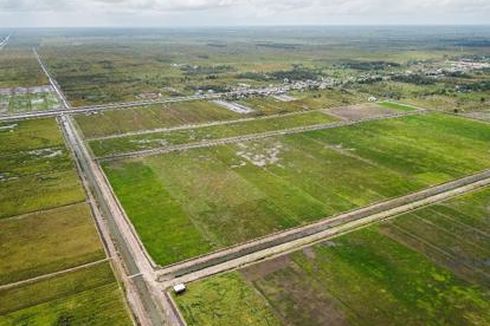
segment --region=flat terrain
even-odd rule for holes
[[[113,154],[157,148],[163,148],[168,146],[184,144],[244,135],[291,128],[330,123],[338,119],[321,112],[306,112],[301,114],[290,115],[274,117],[267,119],[262,119],[238,122],[216,126],[207,126],[174,131],[162,132],[101,140],[97,140],[89,142],[91,148],[96,156],[105,156]]]
[[[202,101],[194,101],[188,102],[165,104],[146,107],[107,111],[92,115],[85,115],[77,116],[76,120],[86,138],[114,135],[141,130],[145,130],[159,128],[167,128],[223,120],[239,119],[241,115],[222,108],[210,102]]]
[[[402,195],[488,168],[490,160],[489,142],[490,128],[487,124],[450,116],[432,114],[364,123],[358,125],[267,139],[262,141],[241,143],[136,159],[105,163],[103,167],[112,185],[147,249],[158,264],[164,265],[288,228],[301,225],[354,208],[360,207],[385,199]]]
[[[123,300],[122,293],[107,262],[92,264],[106,258],[89,206],[85,201],[85,195],[70,154],[65,146],[61,131],[54,119],[40,119],[0,124],[0,314],[0,325],[95,324],[130,324],[129,314]],[[90,263],[91,267],[77,268]],[[76,269],[70,272],[66,269]]]
[[[10,283],[69,268],[106,258],[98,238],[88,205],[82,203],[7,219],[0,220],[0,285]]]
[[[482,325],[490,323],[487,258],[490,253],[487,217],[489,213],[490,193],[489,188],[466,195],[401,216],[386,222],[339,237],[285,256],[251,266],[236,272],[217,276],[190,284],[186,293],[175,298],[189,325],[272,325],[276,324],[293,325],[381,325],[394,324],[417,325],[432,320],[448,325]],[[245,307],[239,314],[236,307]]]
[[[0,57],[0,88],[15,87],[24,87],[39,86],[48,84],[48,81],[35,58],[32,51],[31,44],[26,44],[14,36],[12,36],[7,46],[3,48]]]
[[[49,89],[51,88],[45,86],[43,87],[17,89],[19,88],[6,88],[0,89],[0,114],[13,114],[23,112],[53,110],[59,108],[59,102],[54,93]]]
[[[3,185],[0,189],[0,218],[32,212],[42,209],[47,209],[84,201],[84,194],[69,154],[65,147],[60,131],[54,119],[44,119],[0,124],[0,181]]]
[[[110,267],[108,263],[102,263],[97,265],[33,283],[26,284],[13,288],[0,290],[0,325],[128,325],[132,324],[125,309],[122,294],[115,280]]]

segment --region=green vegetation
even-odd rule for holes
[[[325,124],[335,121],[336,119],[321,112],[308,112],[300,114],[248,121],[237,122],[215,126],[211,126],[164,132],[145,134],[141,135],[98,140],[89,142],[91,148],[96,156],[104,156],[119,153],[142,150],[203,141],[244,135],[291,128],[320,124]]]
[[[384,102],[379,103],[379,105],[386,108],[391,109],[402,111],[410,111],[415,109],[417,109],[412,106],[400,103],[384,101]]]
[[[490,125],[450,116],[431,114],[364,123],[355,126],[311,132],[232,145],[212,147],[118,162],[107,163],[103,166],[117,194],[148,250],[157,263],[164,265],[203,253],[209,252],[210,248],[220,248],[295,226],[304,224],[351,209],[401,195],[488,168],[490,160],[489,146]]]
[[[82,201],[84,200],[84,194],[69,154],[64,146],[63,139],[59,129],[54,119],[42,119],[0,124],[0,181],[2,185],[0,189],[0,218],[61,206]]]
[[[273,314],[268,306],[267,302],[261,297],[250,287],[246,283],[237,273],[232,273],[205,280],[201,282],[190,284],[186,295],[176,296],[175,298],[188,325],[276,325],[280,325],[279,321]]]
[[[77,116],[76,120],[86,138],[88,138],[112,135],[141,130],[160,128],[166,128],[203,123],[214,121],[238,119],[241,115],[220,107],[210,102],[202,101],[194,101],[157,105],[147,107],[105,111],[94,115]]]
[[[57,123],[54,119],[37,119],[18,122],[0,123],[0,285],[8,285],[0,290],[0,325],[131,325],[129,315],[124,304],[121,290],[115,280],[108,263],[102,263],[34,281],[32,278],[43,276],[103,259],[105,255],[100,242],[81,184]],[[19,285],[14,282],[31,280]]]
[[[0,290],[0,325],[117,325],[131,325],[118,285],[115,280],[109,264],[105,263],[67,273],[41,281],[21,285],[11,288]]]
[[[0,284],[10,283],[77,266],[106,257],[98,238],[88,205],[83,203],[70,206],[62,207],[47,211],[38,212],[14,218],[0,220],[0,243],[2,243],[2,249],[0,253]]]
[[[401,216],[381,226],[380,231],[385,235],[421,253],[439,265],[446,267],[461,278],[470,283],[479,284],[483,287],[488,287],[490,267],[486,264],[490,254],[489,235],[484,231],[489,229],[490,223],[487,217],[490,212],[490,187],[477,192],[472,193]]]
[[[59,107],[59,102],[55,95],[51,92],[29,93],[4,95],[0,94],[0,113],[16,113],[30,111],[36,111],[51,110],[55,109]]]
[[[188,292],[175,298],[187,321],[192,325],[204,320],[206,325],[269,325],[263,320],[256,321],[253,314],[242,316],[235,324],[236,307],[248,307],[244,312],[258,310],[290,325],[361,324],[365,325],[432,324],[457,325],[484,325],[490,322],[490,293],[488,289],[488,267],[485,262],[490,252],[488,237],[483,231],[489,228],[487,217],[489,213],[490,189],[480,191],[428,207],[383,223],[330,240],[283,257],[260,263],[232,273],[213,277],[188,285]],[[237,293],[253,294],[246,302]],[[481,277],[470,277],[479,273]]]
[[[0,58],[0,88],[21,87],[27,87],[45,85],[49,83],[36,60],[31,48],[22,46],[16,46],[15,37],[11,37],[13,39],[9,41],[9,45],[3,49]]]

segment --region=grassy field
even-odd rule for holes
[[[433,114],[365,123],[357,126],[311,132],[251,142],[107,163],[103,166],[113,187],[151,255],[159,264],[163,265],[274,232],[307,223],[351,209],[404,194],[469,174],[489,167],[490,157],[489,147],[490,127],[486,124],[455,117]]]
[[[60,131],[54,119],[42,119],[17,122],[19,123],[0,124],[0,181],[3,185],[0,189],[0,218],[36,211],[40,209],[47,209],[78,202],[83,201],[85,197],[69,154],[64,145]]]
[[[191,102],[186,102],[158,105],[140,108],[135,108],[120,110],[112,110],[101,112],[95,115],[80,115],[75,118],[86,138],[105,136],[141,130],[160,128],[164,128],[215,121],[237,119],[241,117],[241,115],[220,107],[210,102],[202,101],[195,101]]]
[[[383,223],[339,237],[288,255],[245,268],[238,272],[213,277],[187,285],[188,292],[175,298],[189,325],[269,325],[277,323],[290,325],[409,325],[432,324],[457,325],[484,325],[490,322],[490,293],[488,289],[488,267],[485,263],[490,252],[488,236],[484,231],[488,228],[490,188],[428,207]],[[485,277],[474,278],[467,271],[487,273]],[[239,319],[235,320],[237,307],[246,307]],[[255,319],[254,311],[259,311],[262,315],[275,317]],[[469,263],[465,271],[460,268]]]
[[[77,266],[104,258],[105,255],[98,238],[88,205],[84,203],[71,206],[62,207],[47,211],[38,212],[14,218],[0,220],[0,241],[2,249],[0,253],[0,284],[10,283]]]
[[[311,125],[331,123],[337,119],[322,112],[306,112],[301,114],[282,116],[273,118],[231,123],[224,125],[212,126],[165,132],[154,133],[141,135],[90,141],[89,145],[96,156],[104,156],[119,153],[142,150],[203,141],[244,135]]]
[[[59,101],[53,93],[49,92],[44,92],[42,93],[32,93],[20,94],[4,95],[0,95],[0,113],[14,113],[34,111],[38,111],[51,110],[55,109],[59,107]]]
[[[359,103],[365,102],[367,99],[360,95],[345,91],[331,90],[327,89],[327,90],[318,91],[296,92],[292,92],[292,96],[294,100],[288,102],[284,102],[271,97],[255,97],[242,100],[237,102],[247,106],[259,112],[259,114],[265,115],[303,111],[306,110],[312,110],[325,109],[333,107]]]
[[[31,48],[22,46],[16,46],[14,36],[8,46],[3,49],[0,58],[0,88],[21,87],[26,87],[50,84],[47,79],[35,58]]]
[[[0,290],[0,325],[131,325],[121,292],[108,263],[98,265],[33,283],[26,284],[12,288]]]
[[[0,123],[0,284],[5,285],[60,271],[105,258],[89,207],[85,200],[85,195],[71,157],[64,143],[59,127],[54,119],[37,119],[13,123]],[[96,325],[130,324],[121,291],[108,264],[104,264],[36,282],[30,282],[0,290],[0,325]]]

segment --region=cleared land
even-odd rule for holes
[[[128,325],[132,325],[125,308],[121,292],[108,263],[103,263],[98,265],[68,273],[38,282],[26,284],[13,288],[0,290],[0,325]]]
[[[57,109],[59,106],[59,102],[54,93],[50,89],[49,87],[44,86],[26,89],[28,88],[20,89],[16,88],[10,89],[0,89],[0,114],[14,113],[36,111],[40,111]]]
[[[156,148],[162,148],[169,146],[210,140],[264,132],[320,124],[326,124],[337,120],[333,117],[321,112],[306,112],[301,114],[273,117],[266,119],[262,119],[239,122],[214,126],[207,126],[203,127],[149,134],[100,140],[89,141],[89,145],[96,156],[105,156],[113,154]]]
[[[371,117],[381,117],[386,116],[392,114],[397,111],[405,111],[410,110],[409,107],[397,105],[393,105],[389,102],[386,106],[386,102],[377,104],[372,103],[355,105],[339,107],[330,109],[324,111],[330,114],[343,120],[349,121],[363,119]]]
[[[373,325],[402,324],[413,325],[434,322],[449,325],[482,325],[490,323],[490,293],[488,289],[488,267],[485,262],[490,252],[487,217],[489,213],[490,193],[487,189],[407,214],[375,226],[348,234],[279,258],[248,267],[240,271],[214,277],[189,284],[187,293],[175,298],[189,325],[272,325],[276,324],[301,325],[326,325],[366,324]],[[481,275],[483,267],[486,277],[474,277],[475,273]],[[255,311],[266,317],[257,320]],[[237,314],[236,307],[247,307]]]
[[[277,231],[311,222],[337,213],[401,195],[488,168],[490,160],[490,127],[486,124],[455,117],[433,114],[365,123],[356,126],[319,131],[268,139],[258,142],[243,143],[108,163],[103,166],[111,183],[146,247],[157,263],[164,265]]]
[[[44,119],[0,124],[0,180],[1,184],[0,193],[0,218],[32,212],[42,209],[47,209],[83,201],[84,194],[69,154],[64,145],[62,136],[54,119]]]
[[[46,211],[38,212],[23,216],[0,220],[0,285],[10,283],[77,266],[105,258],[105,255],[98,238],[88,205],[82,203],[69,206],[62,207]]]

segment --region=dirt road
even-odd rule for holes
[[[401,197],[396,198],[346,213],[305,226],[281,232],[256,240],[223,250],[169,266],[158,271],[159,280],[167,287],[184,282],[188,282],[232,269],[244,266],[290,252],[339,235],[344,234],[380,221],[438,202],[490,185],[490,169],[477,174],[463,178]]]

